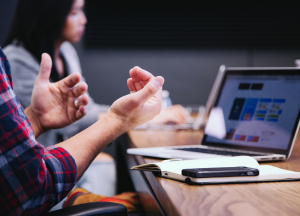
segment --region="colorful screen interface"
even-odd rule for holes
[[[300,76],[290,75],[273,75],[227,75],[217,106],[222,108],[224,113],[227,134],[226,138],[221,140],[210,136],[207,137],[206,141],[210,142],[227,144],[279,149],[283,150],[287,149],[296,123],[300,108]]]

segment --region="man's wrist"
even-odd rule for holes
[[[110,125],[111,129],[117,134],[120,135],[126,132],[131,129],[129,121],[123,117],[120,116],[114,113],[114,112],[109,111],[103,116],[102,120],[105,121],[106,121],[106,125]]]
[[[38,117],[36,115],[32,109],[31,105],[25,109],[25,113],[29,120],[33,128],[34,132],[36,138],[44,132],[44,130],[40,122]]]

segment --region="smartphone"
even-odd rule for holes
[[[206,168],[185,169],[182,170],[182,175],[196,178],[200,178],[219,177],[229,177],[248,176],[258,176],[259,174],[259,170],[255,168],[246,167],[242,166],[237,166],[239,167],[226,167]]]

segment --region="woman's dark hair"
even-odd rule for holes
[[[51,75],[51,79],[56,80],[59,78],[55,64],[54,57],[54,42],[60,37],[67,17],[72,7],[74,0],[19,0],[12,23],[9,34],[3,46],[4,47],[15,41],[19,44],[23,45],[40,63],[42,53],[48,53],[53,60],[53,65]]]

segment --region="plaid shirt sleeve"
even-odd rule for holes
[[[0,201],[0,215],[37,215],[49,211],[53,206],[64,198],[74,186],[76,182],[77,170],[75,162],[71,155],[67,151],[62,148],[56,147],[45,148],[36,141],[32,127],[23,109],[15,95],[12,88],[12,78],[8,61],[0,47]]]

